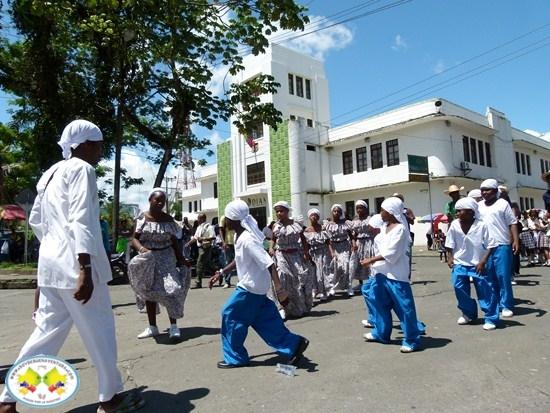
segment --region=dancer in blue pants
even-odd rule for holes
[[[288,295],[282,288],[271,258],[262,246],[264,236],[257,226],[256,222],[249,212],[248,206],[244,201],[236,200],[229,203],[225,209],[226,224],[236,233],[235,250],[235,260],[213,276],[210,281],[210,289],[226,273],[236,268],[239,281],[236,289],[222,309],[222,347],[224,360],[217,363],[218,368],[234,368],[249,365],[249,356],[244,345],[249,326],[253,328],[264,341],[281,355],[288,357],[291,364],[297,365],[310,341],[289,331],[280,316],[276,306],[267,296],[272,280],[280,303],[284,305],[288,300]]]
[[[400,352],[409,353],[417,349],[420,342],[420,337],[414,299],[409,281],[409,265],[408,248],[411,241],[407,223],[403,214],[403,203],[398,197],[390,197],[381,204],[381,216],[384,222],[380,232],[374,240],[375,256],[361,261],[362,266],[371,266],[371,272],[374,276],[369,282],[369,290],[367,294],[367,298],[374,309],[375,321],[373,331],[364,335],[365,340],[389,343],[392,329],[392,317],[391,313],[393,309],[400,321],[404,336]]]
[[[480,188],[483,199],[479,204],[479,211],[481,220],[487,225],[491,242],[490,248],[495,248],[488,261],[486,270],[495,277],[494,287],[499,300],[499,308],[502,317],[513,317],[514,299],[512,288],[512,277],[513,271],[512,266],[513,254],[519,254],[519,238],[516,224],[517,220],[510,206],[506,200],[499,198],[498,187],[498,182],[494,179],[488,179],[482,182]]]
[[[498,299],[494,286],[495,282],[493,274],[486,271],[486,264],[493,250],[488,248],[490,238],[487,225],[479,219],[478,204],[474,199],[469,197],[457,200],[455,207],[458,219],[452,222],[447,233],[445,246],[448,252],[448,264],[452,271],[452,281],[458,303],[458,307],[462,314],[456,322],[460,325],[469,324],[477,318],[477,303],[470,295],[470,277],[472,277],[480,307],[485,314],[484,330],[494,330],[499,318]]]

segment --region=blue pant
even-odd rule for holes
[[[369,279],[363,282],[361,290],[367,309],[367,319],[370,324],[374,326],[376,321],[376,317],[375,315],[376,309],[371,302],[374,300],[374,296],[372,296],[372,286],[374,282],[374,277],[369,277]],[[421,321],[417,319],[417,327],[421,334],[425,334],[426,325]],[[399,319],[403,319],[401,315],[396,313]],[[398,309],[394,309],[394,311],[399,311]],[[368,299],[370,295],[371,299]]]
[[[375,326],[371,334],[378,340],[384,343],[388,343],[390,339],[392,327],[392,319],[391,310],[393,309],[400,321],[401,327],[404,337],[402,341],[402,345],[410,347],[414,349],[418,347],[421,332],[418,328],[419,324],[417,319],[414,299],[410,283],[388,279],[384,274],[376,274],[371,283],[370,291],[368,294],[370,305],[375,309]]]
[[[472,320],[477,319],[477,305],[475,300],[471,298],[471,291],[469,277],[473,278],[474,285],[480,308],[485,314],[485,323],[496,324],[499,319],[499,310],[498,299],[494,289],[494,280],[490,274],[486,274],[480,275],[476,273],[476,269],[472,266],[454,265],[452,272],[452,281],[458,303],[458,307],[466,317]]]
[[[494,249],[488,260],[486,267],[487,274],[494,278],[494,288],[499,304],[499,310],[508,309],[513,311],[514,305],[514,300],[511,280],[513,255],[511,245],[500,245]]]
[[[225,363],[236,365],[244,365],[249,363],[249,357],[244,344],[249,327],[252,327],[263,340],[280,354],[291,358],[296,352],[301,337],[292,333],[285,326],[275,304],[265,295],[252,294],[242,288],[237,287],[224,306],[221,313],[222,319],[222,326],[221,331],[223,356]]]

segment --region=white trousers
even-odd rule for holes
[[[47,355],[56,356],[66,339],[74,323],[97,371],[99,402],[107,401],[124,389],[120,373],[117,367],[117,351],[114,318],[107,284],[101,283],[95,283],[91,299],[85,304],[73,298],[74,290],[41,287],[40,292],[39,307],[35,316],[36,328],[22,348],[16,361],[39,355]],[[0,402],[15,402],[5,387],[0,396]]]

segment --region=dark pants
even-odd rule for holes
[[[198,255],[196,267],[197,279],[197,284],[201,284],[203,278],[209,277],[212,275],[211,272],[212,247],[210,245],[204,246],[199,247],[198,251]]]
[[[224,251],[224,255],[225,259],[224,266],[226,266],[234,260],[235,256],[235,252],[234,245],[227,245],[227,247]],[[224,280],[226,284],[231,285],[231,278],[234,274],[234,270],[224,275]]]

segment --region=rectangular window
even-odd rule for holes
[[[526,174],[526,170],[525,155],[522,153],[520,153],[521,163],[521,174]]]
[[[400,165],[399,164],[399,156],[398,139],[394,139],[386,142],[387,167],[388,166]]]
[[[466,162],[470,162],[470,155],[469,144],[469,140],[467,136],[463,136],[463,149],[464,161]]]
[[[374,144],[370,146],[371,156],[371,165],[372,169],[376,169],[384,167],[383,166],[382,145],[383,144],[379,143],[378,144]]]
[[[534,209],[535,205],[534,207],[534,199],[532,198],[530,198],[530,209]]]
[[[294,77],[292,74],[288,74],[288,87],[289,93],[290,95],[294,95]]]
[[[313,127],[313,120],[311,119],[307,119],[307,126],[309,127]]]
[[[192,203],[190,200],[188,203],[188,212],[191,213],[193,212],[192,207]]]
[[[249,134],[250,137],[255,140],[262,138],[263,138],[263,123],[259,122],[257,122],[250,127]]]
[[[366,147],[361,147],[356,149],[356,154],[357,172],[361,172],[366,171],[368,167],[367,162],[367,151]]]
[[[526,207],[525,209],[524,198],[522,197],[520,197],[520,209],[522,212],[525,211]]]
[[[484,143],[482,141],[478,141],[478,150],[479,160],[479,164],[483,166],[485,165],[484,147]]]
[[[352,150],[348,150],[350,151],[344,151],[342,154],[343,169],[343,173],[344,175],[353,173],[353,161]]]
[[[296,116],[294,115],[290,115],[290,120],[296,121],[294,120],[296,120]]]
[[[541,174],[545,173],[546,172],[545,169],[544,160],[542,159],[540,159],[540,168]]]
[[[492,164],[491,149],[490,145],[487,141],[485,144],[486,166],[488,167],[492,167]]]
[[[199,211],[202,211],[202,200],[199,200]]]
[[[214,198],[217,199],[218,197],[218,183],[216,182],[214,182],[213,187]]]
[[[307,99],[311,100],[311,80],[309,79],[305,79],[305,94]]]
[[[550,161],[545,161],[545,168],[546,172],[550,171]]]
[[[299,97],[304,97],[304,91],[303,78],[298,76],[296,76],[296,95]]]
[[[470,148],[471,162],[477,164],[478,162],[477,151],[476,140],[471,138],[470,139]]]
[[[520,163],[520,159],[519,152],[516,151],[515,154],[516,171],[519,175],[521,172]]]
[[[316,151],[316,147],[313,145],[306,145],[306,150],[315,152]]]
[[[194,212],[197,212],[198,210],[198,204],[196,199],[194,202]]]
[[[385,198],[383,197],[379,197],[375,198],[376,213],[380,213],[381,209],[381,206]]]
[[[247,185],[252,185],[265,182],[265,171],[264,162],[260,162],[253,164],[247,165]]]
[[[348,218],[348,217],[352,220],[355,215],[355,211],[354,202],[353,200],[351,201],[346,201],[345,204],[345,210],[346,218]]]
[[[530,155],[525,155],[526,159],[527,173],[527,175],[531,176],[531,168]]]

